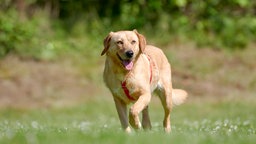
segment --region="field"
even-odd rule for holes
[[[249,144],[255,143],[256,139],[256,121],[255,110],[256,106],[255,87],[255,73],[251,73],[255,68],[255,55],[253,46],[241,51],[232,52],[218,51],[210,49],[197,49],[190,45],[171,45],[164,49],[169,60],[172,62],[174,87],[185,88],[189,93],[189,98],[186,103],[173,109],[172,118],[172,134],[165,134],[162,128],[163,112],[158,98],[154,97],[150,105],[150,114],[153,127],[151,131],[140,131],[127,135],[120,129],[120,125],[111,95],[104,85],[101,77],[104,61],[104,57],[99,57],[100,49],[97,50],[90,54],[90,60],[88,63],[88,57],[79,61],[75,60],[58,62],[37,61],[26,59],[20,59],[14,56],[10,56],[2,60],[0,64],[0,74],[1,78],[0,83],[0,99],[0,143],[6,143],[10,144],[23,143],[34,144],[45,143],[50,144],[63,143],[107,143],[111,144],[116,143],[177,143],[206,144],[224,143],[237,144],[244,143]]]
[[[202,98],[194,100],[189,99],[187,103],[181,106],[174,108],[172,118],[172,134],[164,134],[161,123],[163,115],[162,109],[159,102],[155,97],[150,106],[153,129],[147,132],[139,131],[128,135],[121,131],[120,126],[113,104],[110,100],[105,99],[87,102],[81,105],[67,108],[48,108],[26,110],[18,109],[2,109],[0,112],[0,143],[18,144],[26,143],[30,144],[45,143],[50,144],[63,143],[107,143],[111,144],[116,143],[167,143],[185,143],[204,144],[225,143],[240,144],[242,143],[251,144],[255,143],[256,137],[256,127],[255,108],[256,100],[254,96],[247,100],[242,97],[237,98],[228,98],[215,100],[208,98]]]

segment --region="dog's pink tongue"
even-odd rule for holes
[[[124,67],[128,70],[131,70],[133,67],[133,62],[131,61],[125,61],[127,60],[123,61],[123,63]]]

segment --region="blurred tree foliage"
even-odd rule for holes
[[[67,32],[72,31],[77,24],[81,23],[86,31],[93,35],[97,35],[111,31],[122,29],[131,29],[135,28],[150,32],[151,34],[162,33],[166,33],[172,35],[184,36],[193,41],[196,41],[200,46],[209,45],[216,48],[226,48],[233,49],[245,47],[248,42],[254,42],[256,33],[256,1],[248,0],[79,0],[0,0],[0,56],[3,56],[10,52],[17,52],[22,51],[25,46],[24,43],[32,45],[43,46],[37,43],[44,43],[40,39],[51,36],[51,34],[56,32],[56,23],[59,23],[58,28]],[[47,21],[39,17],[47,17]],[[30,50],[33,51],[41,51],[39,47],[38,50]],[[41,24],[43,20],[45,24]]]

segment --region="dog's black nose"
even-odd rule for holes
[[[132,58],[134,54],[133,51],[130,50],[125,53],[128,58]]]

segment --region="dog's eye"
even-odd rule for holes
[[[118,45],[122,45],[124,43],[122,41],[118,41],[116,42]]]
[[[131,44],[135,44],[137,42],[134,40],[132,40]]]

